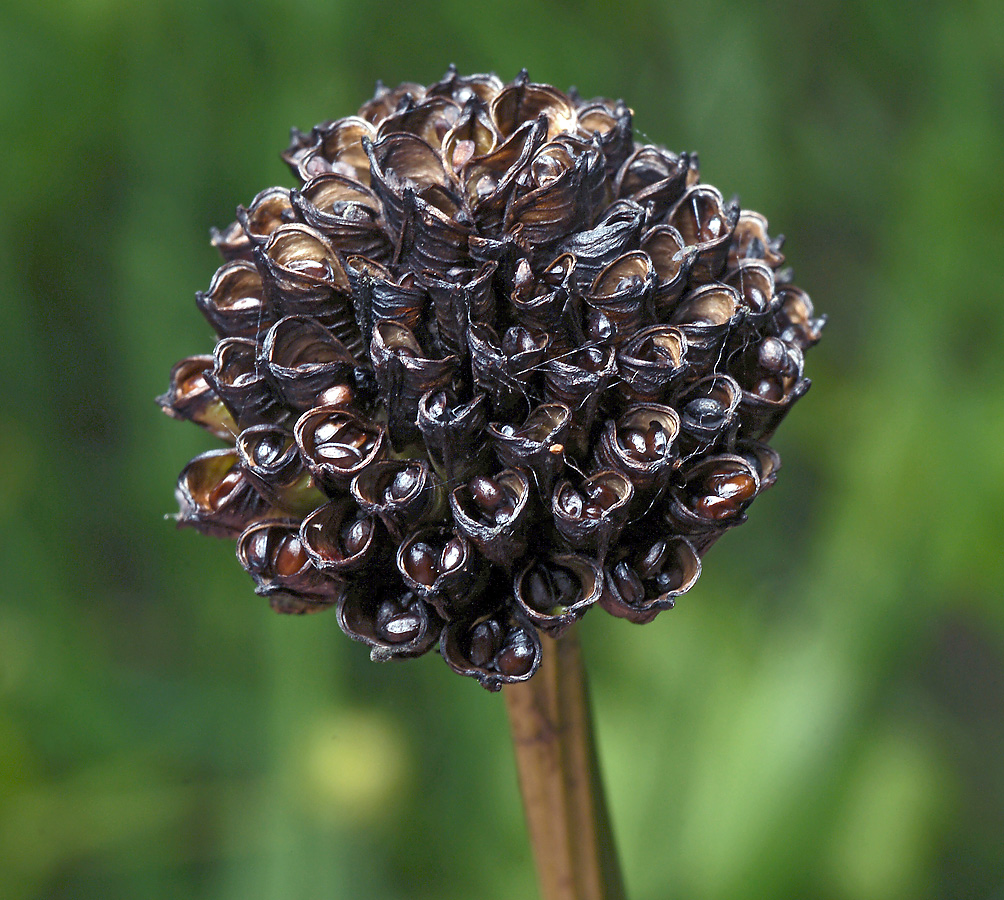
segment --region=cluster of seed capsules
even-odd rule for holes
[[[219,338],[214,353],[179,361],[160,405],[172,416],[197,422],[228,444],[192,459],[178,479],[179,524],[237,540],[237,556],[276,611],[301,614],[334,606],[340,627],[379,659],[418,656],[438,645],[448,666],[492,689],[531,677],[541,661],[541,633],[557,636],[595,604],[636,623],[648,622],[694,585],[706,550],[776,478],[780,458],[766,443],[794,401],[807,390],[802,353],[819,339],[823,321],[782,265],[781,239],[768,237],[766,220],[699,180],[697,156],[634,141],[629,108],[619,101],[585,100],[520,76],[506,85],[493,75],[460,76],[452,68],[438,84],[383,88],[355,115],[294,133],[283,156],[301,185],[263,190],[213,242],[225,260],[197,302]]]

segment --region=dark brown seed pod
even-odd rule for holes
[[[550,337],[544,332],[533,332],[521,326],[510,327],[501,342],[490,325],[472,324],[467,333],[473,378],[477,389],[489,396],[493,415],[508,417],[520,408],[529,409],[530,384],[547,355],[550,344]]]
[[[595,447],[593,466],[596,470],[615,469],[625,474],[633,485],[635,495],[630,514],[635,518],[645,513],[665,489],[677,465],[678,453],[676,442],[680,431],[680,420],[676,410],[669,406],[649,403],[632,405],[617,419],[606,422]]]
[[[774,271],[784,264],[784,255],[780,252],[784,242],[784,235],[779,235],[772,239],[767,232],[768,221],[761,214],[751,210],[742,210],[738,219],[729,248],[728,265],[733,268],[745,260],[761,260]]]
[[[549,85],[530,83],[518,77],[514,82],[501,90],[491,101],[490,113],[501,134],[506,137],[514,133],[523,123],[545,117],[547,124],[546,139],[551,140],[560,134],[575,132],[577,116],[569,96]]]
[[[236,445],[245,476],[269,505],[290,514],[302,515],[326,502],[326,498],[315,485],[309,472],[305,468],[292,434],[279,426],[264,424],[244,429],[238,438]]]
[[[701,560],[691,543],[684,538],[671,536],[643,544],[632,556],[628,555],[604,569],[604,590],[598,603],[608,612],[637,624],[644,624],[652,620],[659,612],[673,608],[677,597],[687,592],[698,580],[702,567]]]
[[[681,390],[672,401],[680,416],[680,452],[685,457],[707,451],[716,446],[723,446],[733,437],[739,426],[739,407],[742,396],[742,389],[730,375],[713,374],[702,378]]]
[[[362,106],[359,116],[378,127],[385,119],[401,109],[408,109],[421,102],[427,93],[425,89],[421,84],[407,82],[390,89],[378,81],[377,89],[373,98]]]
[[[585,296],[586,303],[590,310],[601,313],[614,329],[608,338],[590,323],[586,331],[591,338],[608,340],[618,348],[641,328],[654,323],[653,293],[658,280],[652,261],[647,254],[639,250],[624,254],[602,270]]]
[[[377,568],[382,563],[392,565],[388,545],[383,527],[375,515],[361,511],[350,498],[346,497],[320,506],[304,518],[300,526],[300,541],[318,570],[344,576],[372,567]]]
[[[370,350],[370,356],[374,366],[376,379],[388,408],[388,427],[391,439],[397,448],[421,440],[421,434],[416,423],[419,400],[423,394],[447,388],[451,382],[459,360],[454,356],[438,359],[429,359],[412,331],[396,323],[379,320],[374,327]]]
[[[486,468],[490,451],[484,436],[487,412],[486,395],[478,393],[471,401],[461,402],[445,390],[428,392],[421,398],[418,406],[417,425],[422,434],[430,461],[442,477],[451,482],[465,479]]]
[[[659,402],[680,385],[688,373],[687,340],[680,328],[664,325],[655,325],[641,330],[621,346],[617,353],[617,368],[619,375],[617,390],[625,400],[637,402]]]
[[[192,421],[222,440],[233,441],[237,432],[237,426],[232,415],[210,385],[206,376],[213,369],[214,361],[212,356],[196,356],[181,360],[171,369],[169,390],[156,400],[166,414],[176,419]]]
[[[719,283],[705,285],[688,293],[681,299],[670,317],[670,323],[679,327],[687,339],[688,361],[696,372],[714,371],[727,338],[743,322],[745,311],[735,289]]]
[[[229,261],[218,269],[211,282],[208,291],[196,293],[196,303],[212,327],[220,337],[246,337],[253,338],[276,322],[277,314],[264,302],[264,291],[261,277],[255,266],[247,259]]]
[[[632,248],[636,247],[646,218],[646,211],[631,200],[619,200],[610,205],[593,228],[574,233],[559,245],[559,250],[572,256],[574,260],[574,285],[580,291],[588,290],[603,269]]]
[[[608,469],[590,476],[577,488],[568,480],[563,480],[555,486],[551,499],[551,515],[556,529],[568,547],[575,551],[589,551],[600,561],[605,559],[609,547],[615,543],[626,525],[634,494],[634,487],[628,477],[621,471]]]
[[[345,258],[358,255],[386,265],[391,259],[393,248],[382,228],[382,211],[380,202],[373,192],[350,176],[330,172],[311,179],[299,190],[291,190],[290,201],[305,222],[326,236]]]
[[[314,129],[309,147],[302,152],[296,151],[290,156],[298,156],[294,170],[302,182],[309,182],[313,177],[331,172],[345,175],[365,186],[369,186],[370,180],[369,162],[362,144],[364,139],[372,140],[375,136],[375,130],[372,125],[361,117],[353,116],[320,125]]]
[[[426,89],[426,97],[446,96],[463,106],[475,99],[482,104],[489,104],[505,85],[494,73],[463,76],[458,74],[455,66],[451,65],[442,79]]]
[[[712,282],[722,271],[726,262],[732,236],[740,214],[739,206],[735,203],[726,204],[718,190],[708,185],[696,184],[688,188],[669,214],[667,222],[677,228],[694,257],[689,271],[689,285],[696,286]]]
[[[632,111],[621,101],[595,100],[579,106],[577,110],[577,120],[578,134],[587,139],[597,137],[603,152],[607,177],[611,178],[615,176],[633,149],[632,132]]]
[[[657,220],[662,218],[679,199],[685,190],[691,170],[692,157],[687,154],[678,156],[660,147],[647,145],[639,147],[626,159],[617,176],[614,187],[616,196],[632,200],[641,206],[651,205],[653,219]]]
[[[745,458],[755,469],[760,481],[760,493],[775,484],[778,472],[781,466],[781,459],[779,454],[767,444],[757,441],[743,439],[737,441],[731,451]]]
[[[191,527],[205,534],[222,537],[236,538],[250,522],[266,513],[267,505],[248,480],[241,468],[237,450],[230,448],[204,452],[192,459],[180,473],[175,494],[180,508],[176,518],[179,527]]]
[[[396,564],[405,584],[434,608],[442,618],[448,621],[456,617],[477,600],[484,588],[486,572],[483,559],[471,541],[462,534],[442,526],[429,526],[412,531],[399,546],[396,556]]]
[[[298,410],[307,410],[314,406],[320,394],[338,384],[351,384],[353,372],[357,365],[356,360],[344,345],[316,320],[306,316],[286,316],[270,328],[263,341],[262,354],[269,376],[286,404]]]
[[[415,105],[405,105],[400,107],[380,122],[376,137],[376,141],[395,133],[407,133],[415,135],[433,147],[440,147],[444,138],[461,115],[462,105],[450,98],[442,96],[429,97],[422,103]]]
[[[761,342],[738,351],[728,360],[728,369],[743,390],[739,412],[742,436],[751,439],[769,439],[796,400],[805,394],[811,385],[810,381],[802,376],[803,354],[799,348],[774,337],[766,337]]]
[[[278,227],[260,248],[256,249],[255,262],[263,276],[264,287],[276,300],[276,306],[283,310],[290,298],[300,295],[326,298],[334,291],[347,296],[350,292],[348,276],[334,248],[321,232],[304,224],[294,223]]]
[[[337,603],[344,591],[345,581],[321,572],[315,568],[300,539],[298,520],[264,520],[250,524],[241,534],[237,543],[237,558],[252,577],[256,586],[256,593],[266,596],[279,593],[300,601],[312,610],[324,609]]]
[[[564,467],[565,440],[572,422],[572,412],[566,405],[559,403],[546,403],[535,408],[520,426],[492,422],[488,425],[487,432],[499,460],[506,468],[521,468],[533,477],[541,498],[548,502],[556,478]]]
[[[672,488],[666,505],[665,520],[674,533],[687,537],[701,556],[728,529],[745,521],[745,509],[759,493],[760,482],[756,467],[743,457],[735,454],[723,454],[702,458],[686,466],[681,472],[680,486]]]
[[[531,560],[515,575],[513,591],[516,603],[523,615],[539,629],[554,637],[558,636],[598,601],[603,589],[603,573],[598,563],[579,554],[572,554],[548,552]]]
[[[353,256],[347,259],[347,268],[353,291],[353,303],[357,322],[367,346],[371,343],[373,327],[377,321],[384,320],[397,323],[415,334],[421,327],[428,294],[413,272],[406,272],[398,277],[393,276],[386,267],[364,257]]]
[[[213,370],[205,373],[205,379],[229,410],[233,419],[241,430],[252,425],[267,423],[284,424],[291,418],[291,413],[280,401],[264,374],[265,368],[258,362],[258,344],[253,339],[237,338],[227,338],[219,342],[215,348]]]
[[[297,213],[291,202],[289,189],[278,187],[272,187],[259,192],[248,207],[237,206],[236,217],[253,246],[261,246],[265,244],[274,231],[283,225],[297,221]]]
[[[432,609],[412,592],[399,589],[367,590],[365,586],[356,583],[347,590],[337,605],[337,622],[346,636],[369,645],[371,658],[375,661],[414,657],[424,654],[435,645],[443,625]]]
[[[657,282],[653,296],[656,317],[661,321],[666,319],[685,290],[694,254],[687,249],[684,241],[678,230],[671,226],[663,224],[649,229],[643,236],[640,243],[640,249],[649,255],[657,276]]]
[[[248,237],[240,223],[235,220],[223,229],[210,228],[211,244],[220,254],[225,261],[245,260],[249,261],[251,257],[251,252],[254,245]]]
[[[566,441],[574,455],[583,456],[588,449],[591,430],[599,412],[599,406],[607,387],[617,379],[618,372],[616,358],[613,346],[589,346],[549,359],[543,364],[544,388],[544,397],[547,402],[563,404],[573,411]]]
[[[496,299],[492,281],[498,264],[494,262],[485,262],[475,270],[462,269],[449,271],[444,279],[434,272],[423,272],[422,280],[432,300],[439,345],[444,354],[456,356],[461,362],[466,360],[469,352],[467,335],[471,322],[493,322],[496,317]]]
[[[370,464],[354,478],[350,487],[352,496],[361,509],[378,516],[396,541],[412,530],[441,516],[445,503],[442,484],[434,477],[430,466],[425,460],[387,460]]]
[[[370,466],[386,457],[389,449],[385,429],[382,425],[363,419],[340,406],[322,406],[306,411],[295,424],[294,434],[302,459],[319,487],[329,496],[336,497],[345,492],[354,478]]]
[[[794,285],[785,285],[778,289],[779,308],[776,317],[776,323],[782,340],[789,344],[799,347],[803,352],[816,344],[820,340],[827,316],[815,316],[814,309],[808,294]]]
[[[524,258],[515,265],[513,284],[510,300],[512,311],[520,325],[537,334],[547,334],[550,338],[550,350],[552,354],[566,353],[583,343],[583,334],[580,322],[579,301],[571,286],[574,279],[575,257],[566,253],[557,257],[547,265],[539,276],[535,276],[528,259]]]
[[[449,167],[463,180],[461,173],[472,160],[481,158],[490,153],[501,142],[501,136],[489,113],[488,106],[476,96],[469,96],[464,104],[461,114],[442,140],[442,156]]]
[[[758,260],[743,260],[725,276],[724,283],[735,289],[742,307],[745,311],[745,322],[761,331],[780,306],[780,299],[774,294],[774,272],[768,265]]]
[[[466,484],[455,488],[450,495],[450,505],[457,531],[472,541],[482,555],[494,565],[509,571],[526,551],[528,530],[533,520],[530,481],[526,473],[518,469],[508,469],[490,477],[477,475]]]
[[[461,619],[450,623],[443,630],[440,641],[442,655],[451,669],[462,675],[476,678],[489,691],[499,691],[503,684],[519,683],[528,679],[538,670],[542,656],[541,641],[534,626],[507,603],[500,610],[471,619]]]

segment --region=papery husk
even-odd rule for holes
[[[634,201],[641,206],[650,208],[653,221],[661,220],[683,194],[690,176],[692,163],[696,163],[696,156],[684,153],[678,156],[662,148],[651,145],[638,146],[623,163],[617,176],[614,187],[616,196]]]
[[[623,254],[603,269],[597,276],[585,297],[586,306],[602,313],[615,329],[608,339],[617,349],[641,328],[654,323],[653,295],[658,280],[652,261],[647,254],[640,250]]]
[[[759,375],[754,360],[758,346],[754,345],[734,353],[726,366],[742,389],[739,413],[742,435],[748,439],[768,441],[794,404],[811,388],[811,381],[801,375],[805,358],[797,345],[785,344],[791,363],[791,375],[775,378],[783,391],[782,396],[776,400],[761,396],[750,389]]]
[[[655,325],[642,329],[621,346],[617,353],[617,369],[619,376],[617,390],[624,399],[630,402],[659,402],[681,385],[689,371],[688,348],[687,338],[678,327],[666,325]]]
[[[318,395],[336,384],[351,384],[357,361],[347,348],[316,320],[306,316],[287,316],[271,327],[264,339],[261,353],[270,378],[285,402],[290,406],[302,411],[313,408]]]
[[[459,619],[450,623],[443,629],[440,641],[440,650],[447,664],[458,674],[476,678],[483,687],[494,692],[500,690],[502,685],[522,682],[532,677],[539,667],[542,659],[542,645],[536,630],[520,612],[511,608],[511,603],[505,603],[492,613],[483,613],[470,619]],[[492,643],[497,645],[489,658],[476,661],[472,659],[471,635],[479,626],[494,622],[500,636]],[[523,671],[513,670],[508,674],[500,669],[500,657],[509,642],[519,641],[528,652],[521,660]]]
[[[406,82],[391,89],[378,80],[373,98],[362,106],[359,113],[360,117],[378,126],[388,117],[401,110],[411,108],[423,101],[426,95],[426,88],[418,83]]]
[[[306,183],[316,176],[333,172],[352,178],[367,187],[370,183],[369,162],[362,144],[363,139],[373,139],[376,133],[372,124],[357,116],[351,116],[319,126],[312,132],[311,143],[307,150],[289,155],[296,158],[294,172],[302,182]]]
[[[353,479],[371,465],[386,458],[389,448],[384,426],[359,417],[347,409],[337,406],[320,406],[306,412],[297,420],[294,430],[294,435],[301,455],[307,468],[320,488],[331,497],[342,495],[349,487]],[[346,462],[358,454],[359,459],[347,465],[334,464],[330,453],[319,453],[317,445],[317,430],[323,426],[330,431],[329,438],[344,434],[347,440],[346,446],[354,447],[357,453],[342,454]],[[325,444],[338,444],[343,442],[326,440]]]
[[[388,426],[390,437],[397,448],[421,440],[421,434],[416,423],[419,400],[424,393],[448,388],[458,365],[458,359],[452,355],[440,360],[427,358],[415,336],[409,329],[394,322],[378,321],[374,327],[370,350],[376,378],[388,406]]]
[[[653,303],[657,319],[663,321],[668,317],[686,288],[689,276],[689,270],[694,258],[694,253],[688,249],[678,230],[670,225],[662,224],[649,229],[641,238],[640,249],[649,255],[656,273],[657,281],[653,295]]]
[[[606,389],[617,377],[618,371],[614,349],[610,346],[586,347],[548,359],[543,365],[544,397],[546,402],[563,404],[575,412],[569,428],[567,442],[575,454],[581,456],[588,448],[591,429],[600,411],[600,403]]]
[[[724,283],[734,289],[745,312],[745,321],[758,330],[762,330],[781,305],[781,299],[774,294],[774,272],[764,261],[748,259],[742,261],[725,276]]]
[[[689,270],[688,283],[693,288],[714,281],[723,270],[728,256],[730,242],[740,214],[739,205],[734,202],[726,204],[718,190],[708,185],[696,184],[689,187],[667,216],[667,222],[677,228],[693,255],[693,260]]]
[[[531,494],[529,477],[521,469],[508,469],[490,477],[510,493],[515,501],[513,513],[501,522],[485,523],[474,507],[470,492],[470,485],[460,485],[451,491],[449,499],[451,510],[457,531],[471,540],[483,556],[492,564],[508,571],[525,554],[527,547],[527,533],[534,517],[534,507]]]
[[[427,87],[425,97],[446,96],[463,105],[475,98],[483,104],[489,104],[492,100],[503,88],[503,82],[493,73],[488,73],[460,76],[455,66],[451,64],[441,80]]]
[[[633,554],[634,564],[625,550],[621,559],[613,560],[604,568],[604,590],[598,602],[610,614],[637,624],[645,624],[651,621],[661,612],[673,608],[677,597],[687,592],[698,580],[702,567],[700,556],[689,541],[679,535],[658,540],[665,545],[665,556],[673,559],[681,574],[680,585],[666,591],[652,590],[650,577],[644,577],[638,572],[639,562],[650,555],[654,547],[650,545],[647,551],[645,545]],[[629,566],[632,580],[637,579],[636,586],[640,583],[643,592],[640,599],[624,590],[622,580],[615,575],[619,565]]]
[[[530,412],[523,424],[515,428],[493,422],[488,425],[487,432],[496,454],[502,465],[508,468],[522,468],[534,478],[540,497],[546,502],[550,497],[554,481],[564,467],[565,440],[572,421],[572,412],[566,405],[559,403],[549,403],[538,406]]]
[[[395,540],[400,541],[406,534],[419,526],[436,520],[444,512],[445,500],[443,485],[434,475],[429,464],[425,460],[406,459],[377,461],[363,468],[350,484],[351,496],[363,511],[377,515]],[[414,481],[402,498],[394,498],[386,493],[396,475],[408,469]]]
[[[744,320],[745,310],[735,289],[720,283],[715,283],[702,286],[686,294],[679,302],[669,319],[670,324],[678,326],[687,338],[688,361],[695,372],[715,370],[726,341],[730,335]]]
[[[605,158],[605,168],[608,179],[614,177],[633,150],[632,129],[632,110],[621,101],[595,100],[577,106],[577,127],[579,136],[587,139],[597,136]]]
[[[253,245],[263,246],[278,227],[297,221],[297,213],[291,202],[289,189],[280,187],[272,187],[259,192],[248,207],[238,206],[235,217]]]
[[[182,359],[171,369],[169,391],[155,399],[164,412],[173,418],[193,422],[224,441],[232,442],[237,434],[237,425],[231,413],[213,389],[206,377],[213,369],[214,361],[212,356],[203,355]]]
[[[813,306],[808,294],[794,285],[785,285],[778,288],[779,308],[775,316],[781,339],[788,343],[799,347],[803,352],[818,343],[827,320],[825,315],[815,316]]]
[[[550,341],[546,334],[539,334],[539,343],[531,349],[511,354],[505,354],[498,337],[490,326],[474,322],[469,329],[467,335],[471,358],[472,375],[477,388],[489,397],[493,414],[500,417],[512,414],[520,407],[528,410],[531,404],[529,386],[547,355]],[[527,332],[532,341],[534,336]]]
[[[421,280],[431,296],[440,347],[443,353],[455,356],[462,363],[467,359],[469,351],[467,335],[471,323],[487,323],[496,320],[496,299],[493,284],[493,278],[497,268],[497,262],[485,262],[474,271],[468,270],[450,271],[446,279],[431,271],[422,274]]]
[[[382,225],[382,207],[379,200],[373,192],[353,178],[339,173],[331,172],[314,177],[299,190],[291,191],[290,201],[306,222],[330,239],[344,258],[357,255],[384,264],[390,261],[394,249],[384,233]]]
[[[424,287],[413,272],[407,272],[395,278],[385,266],[364,257],[352,256],[346,262],[353,293],[353,306],[357,323],[366,346],[370,346],[374,324],[378,321],[384,320],[397,323],[416,334],[420,332],[428,296]]]
[[[265,366],[258,364],[258,345],[253,339],[239,338],[228,338],[218,342],[215,349],[213,370],[205,373],[206,381],[226,406],[240,430],[253,425],[268,423],[283,424],[289,421],[293,415],[280,402],[265,374]]]
[[[245,476],[269,505],[286,513],[301,516],[326,502],[327,498],[315,485],[309,472],[305,467],[292,434],[281,427],[263,423],[241,431],[236,444]]]
[[[370,513],[362,513],[350,497],[344,497],[320,506],[304,518],[300,525],[300,540],[315,566],[319,570],[342,576],[372,568],[379,569],[393,564],[393,555],[390,551],[386,534],[378,517]],[[353,521],[361,519],[367,523],[368,533],[364,546],[354,553],[346,554],[340,542],[340,531],[350,516]]]
[[[492,117],[503,136],[508,137],[525,121],[537,119],[542,116],[546,119],[547,125],[546,139],[550,140],[563,133],[574,132],[577,116],[571,101],[564,93],[549,85],[531,83],[526,80],[525,69],[511,84],[503,88],[491,101],[490,110]]]
[[[442,391],[431,391],[422,396],[418,404],[417,423],[433,466],[448,481],[464,480],[477,472],[485,470],[490,450],[484,439],[484,430],[487,420],[487,402],[484,394],[478,393],[469,401],[462,403]],[[442,414],[436,411],[442,405]]]
[[[483,558],[477,552],[473,543],[461,533],[444,526],[433,525],[417,529],[407,536],[399,545],[396,555],[396,566],[406,586],[433,607],[444,620],[449,621],[460,615],[477,600],[483,590],[487,573]],[[460,543],[462,555],[460,566],[444,571],[437,571],[434,582],[430,585],[416,579],[409,566],[408,555],[410,548],[420,542],[426,542],[441,555],[446,544],[455,538]]]
[[[351,584],[338,604],[336,613],[339,626],[349,638],[367,644],[370,648],[370,657],[375,661],[416,657],[425,653],[435,645],[443,625],[440,619],[426,603],[410,592],[400,590],[396,597],[373,589],[373,585],[361,585]],[[411,617],[416,625],[407,632],[409,639],[400,641],[389,640],[386,630],[381,630],[378,620],[379,609],[382,602],[396,603],[401,607],[399,615]]]
[[[742,396],[742,389],[732,377],[721,373],[716,373],[700,379],[684,388],[672,398],[672,404],[680,413],[680,433],[679,444],[681,455],[686,457],[709,450],[716,445],[723,446],[734,437],[739,425],[739,407]],[[721,407],[721,415],[713,421],[706,421],[693,417],[687,410],[687,405],[692,401],[701,398],[715,399]]]
[[[237,451],[231,447],[199,454],[186,465],[179,476],[175,494],[180,509],[176,517],[178,527],[191,527],[202,533],[224,538],[236,538],[250,522],[264,515],[268,510],[267,504],[253,487],[241,469]]]
[[[519,324],[536,333],[549,335],[551,355],[566,353],[581,345],[584,335],[581,325],[580,300],[573,287],[576,260],[572,254],[564,253],[552,260],[538,275],[534,275],[528,259],[522,259],[515,268],[513,287],[510,297],[511,310]]]
[[[196,293],[196,304],[219,337],[254,337],[271,326],[277,319],[277,312],[264,300],[264,290],[261,277],[253,263],[245,259],[238,259],[226,263],[218,269],[210,283],[208,291]]]
[[[549,551],[533,558],[519,570],[514,579],[513,586],[515,602],[522,614],[540,630],[554,637],[558,637],[575,621],[583,616],[588,609],[599,600],[603,587],[603,573],[597,562],[577,553],[559,553]],[[537,566],[552,572],[559,569],[571,572],[578,583],[577,593],[572,603],[544,611],[534,607],[527,596],[527,578]]]
[[[779,235],[772,239],[767,232],[767,219],[761,214],[751,210],[741,210],[732,238],[729,250],[728,265],[733,268],[745,260],[761,260],[772,269],[777,270],[784,262],[785,256],[780,252],[784,242],[784,235]]]
[[[610,205],[591,229],[576,232],[557,246],[561,252],[570,254],[574,259],[574,284],[579,291],[588,290],[600,272],[608,265],[628,251],[630,247],[636,246],[646,219],[646,211],[631,200],[618,200]]]
[[[609,469],[591,475],[583,481],[580,488],[576,489],[566,478],[555,485],[551,498],[550,511],[555,528],[569,549],[580,552],[587,551],[602,563],[611,545],[615,544],[627,523],[634,496],[634,488],[629,478],[621,470]],[[603,508],[603,514],[596,519],[583,514],[575,515],[570,512],[565,501],[566,492],[576,492],[588,503],[590,487],[603,486],[613,490],[617,500],[611,505]]]
[[[462,105],[450,98],[440,96],[428,98],[420,105],[400,108],[380,122],[376,137],[377,141],[391,134],[398,132],[414,134],[432,147],[440,147],[445,136],[453,126],[461,114]]]

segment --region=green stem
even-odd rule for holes
[[[573,628],[558,640],[544,640],[544,655],[540,669],[528,682],[504,687],[525,811],[543,900],[624,900],[625,894],[600,778],[585,677],[577,634]]]

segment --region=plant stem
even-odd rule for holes
[[[529,681],[504,687],[525,811],[543,900],[624,900],[625,894],[599,772],[585,674],[577,635],[573,627],[557,640],[545,639],[541,668]]]

